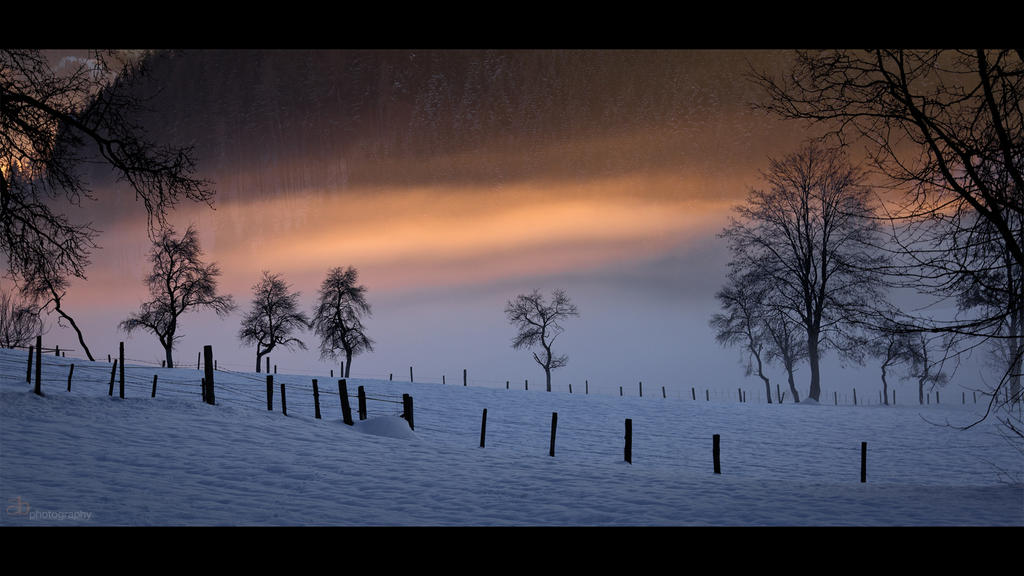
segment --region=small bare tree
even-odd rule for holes
[[[217,279],[221,272],[216,263],[206,264],[202,261],[202,254],[195,229],[190,225],[181,239],[176,239],[174,229],[168,226],[154,244],[150,254],[153,270],[145,279],[153,299],[142,304],[139,311],[120,323],[120,328],[129,334],[140,328],[154,333],[165,350],[167,368],[173,367],[172,351],[175,343],[181,337],[178,333],[180,316],[189,311],[200,309],[208,309],[223,317],[235,309],[231,295],[217,295]]]
[[[373,351],[374,341],[367,336],[362,317],[372,315],[371,307],[366,298],[366,288],[358,283],[358,271],[350,266],[344,269],[337,267],[330,270],[319,291],[319,300],[314,312],[312,324],[315,332],[321,339],[320,350],[322,359],[338,357],[339,351],[343,351],[345,355],[345,378],[350,376],[353,357],[365,351]]]
[[[261,372],[261,359],[279,345],[285,347],[297,346],[305,351],[306,345],[300,340],[292,336],[296,331],[309,327],[309,319],[299,308],[299,293],[290,291],[290,286],[278,275],[264,271],[262,279],[253,287],[254,297],[251,308],[242,321],[239,337],[245,345],[256,345],[256,372]]]
[[[518,296],[507,303],[505,313],[508,320],[517,329],[517,334],[513,340],[513,349],[541,347],[542,355],[533,352],[533,359],[545,370],[547,391],[551,392],[551,371],[566,365],[568,361],[568,355],[554,355],[552,349],[554,341],[564,330],[560,322],[570,317],[579,317],[578,309],[570,300],[564,290],[555,289],[549,304],[537,289],[530,294]]]
[[[26,301],[16,299],[14,295],[6,290],[0,290],[0,348],[15,348],[28,346],[34,338],[43,332],[44,326],[37,307]]]

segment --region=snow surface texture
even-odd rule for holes
[[[0,350],[0,490],[5,506],[0,525],[771,525],[1024,525],[1024,458],[992,420],[965,431],[945,426],[973,423],[984,409],[949,389],[942,405],[854,406],[730,403],[661,398],[660,390],[624,397],[348,379],[355,426],[342,424],[337,379],[318,379],[322,419],[315,420],[310,376],[274,375],[274,411],[266,410],[266,376],[253,373],[216,372],[216,406],[200,402],[200,370],[126,366],[126,399],[108,396],[111,364],[44,356],[42,398],[26,382],[26,351]],[[414,397],[414,431],[399,417],[403,392]],[[632,465],[624,461],[624,419],[632,419]],[[356,393],[361,384],[367,392],[368,420],[358,421]],[[713,474],[712,435],[721,435],[721,475]],[[867,442],[867,483],[860,483],[861,442]],[[552,412],[557,412],[555,457],[549,456]],[[479,448],[482,409],[487,408],[486,447]],[[286,383],[287,417],[281,413],[280,383]],[[75,362],[72,392],[65,391],[70,363]],[[153,374],[159,375],[156,398],[150,397]]]

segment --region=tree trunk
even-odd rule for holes
[[[263,356],[263,354],[261,354],[258,350],[256,357],[256,372],[259,373],[261,372],[261,364]]]
[[[547,392],[551,392],[551,369],[546,367],[545,366],[546,380],[546,388]]]
[[[817,330],[812,329],[808,331],[808,359],[811,374],[810,387],[808,397],[817,402],[820,398],[820,377],[819,352],[818,348],[819,340],[819,335]]]
[[[881,366],[881,377],[883,384],[883,396],[884,404],[888,406],[888,391],[886,375],[886,365],[884,362]]]
[[[352,353],[350,350],[346,350],[345,373],[345,378],[350,378],[350,372],[352,361]]]
[[[60,308],[59,300],[55,300],[55,310],[64,318],[69,322],[77,334],[80,343],[87,357],[91,361],[95,361],[91,353],[84,340],[84,337],[81,330],[73,319]]]
[[[173,362],[172,353],[172,346],[168,345],[165,348],[166,364],[167,368],[174,368]]]
[[[756,351],[752,350],[757,361],[758,376],[762,379],[766,387],[766,393],[767,401],[770,405],[772,403],[771,396],[770,383],[769,378],[764,375],[762,362],[759,353]]]
[[[794,373],[792,366],[788,366],[787,369],[788,379],[788,383],[791,394],[793,398],[793,403],[799,403],[800,399],[799,394],[795,386]]]

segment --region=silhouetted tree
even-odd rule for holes
[[[532,348],[540,344],[542,355],[533,352],[533,359],[545,370],[547,391],[551,392],[551,371],[566,365],[568,361],[568,355],[554,355],[552,347],[555,340],[564,330],[560,322],[568,318],[579,316],[578,309],[570,300],[564,290],[556,289],[552,295],[551,301],[547,302],[537,289],[530,294],[517,296],[508,302],[505,311],[507,319],[518,330],[513,342],[513,349]]]
[[[807,358],[807,340],[805,336],[805,332],[798,321],[794,321],[789,315],[790,313],[784,307],[770,306],[770,312],[764,319],[764,330],[769,345],[766,350],[766,361],[771,362],[780,362],[786,371],[789,390],[795,403],[800,403],[800,397],[795,384],[796,365]]]
[[[345,352],[345,378],[350,376],[353,357],[365,351],[373,351],[374,341],[367,336],[362,317],[372,315],[371,307],[366,298],[366,288],[358,283],[358,271],[350,266],[344,269],[337,267],[330,270],[319,291],[319,301],[314,311],[312,323],[315,334],[321,338],[320,350],[322,359],[337,358],[340,350]]]
[[[745,349],[747,358],[746,371],[747,376],[753,373],[756,363],[756,374],[763,381],[766,388],[767,403],[772,403],[771,396],[770,380],[764,372],[764,358],[768,338],[765,333],[766,325],[762,303],[766,295],[766,289],[749,274],[742,276],[731,273],[727,285],[715,294],[724,312],[713,314],[709,325],[715,330],[717,342],[724,346],[741,346]],[[797,402],[799,396],[794,396]]]
[[[878,173],[889,177],[891,188],[903,194],[890,195],[885,207],[892,221],[898,265],[889,279],[941,299],[968,296],[965,309],[978,313],[974,316],[937,318],[918,315],[904,325],[903,330],[937,332],[959,337],[1008,340],[1006,368],[992,398],[1000,398],[999,390],[1008,383],[1019,395],[1022,292],[1008,281],[1024,267],[1024,192],[1024,49],[977,50],[846,50],[797,53],[794,67],[785,77],[756,76],[771,98],[764,108],[783,117],[805,120],[827,128],[827,136],[841,143],[864,144]],[[994,286],[1000,281],[992,272],[996,268],[1015,269],[1003,278],[1004,289],[989,291],[984,305],[968,301],[979,294],[979,284]]]
[[[179,334],[179,317],[190,310],[208,309],[223,317],[235,309],[231,295],[217,295],[217,279],[221,272],[216,263],[206,264],[202,261],[202,254],[195,229],[189,225],[181,239],[176,239],[173,227],[167,227],[154,244],[149,258],[153,266],[152,272],[144,279],[153,299],[143,303],[138,311],[119,324],[120,328],[129,334],[140,328],[153,333],[165,350],[167,368],[173,367],[172,352],[175,342],[181,338]]]
[[[907,354],[909,362],[908,377],[916,379],[919,395],[919,403],[924,405],[925,401],[926,386],[930,392],[937,387],[945,385],[948,381],[948,375],[941,369],[946,356],[936,359],[932,351],[933,341],[937,338],[929,337],[926,333],[919,332],[910,335],[907,341]]]
[[[893,321],[883,321],[878,329],[873,332],[873,336],[867,341],[867,354],[880,360],[881,379],[883,384],[883,403],[889,405],[889,394],[888,377],[890,369],[898,365],[910,364],[914,358],[912,349],[914,345],[912,334],[901,330],[898,324]]]
[[[76,333],[80,344],[85,354],[90,361],[95,361],[86,343],[81,329],[74,319],[62,306],[62,301],[67,293],[68,283],[68,278],[51,265],[51,259],[39,258],[22,271],[24,284],[21,291],[34,301],[43,303],[39,305],[40,311],[48,311],[52,305],[54,311],[59,314],[58,325],[63,326],[62,322],[67,321]]]
[[[309,318],[299,310],[299,293],[290,291],[290,286],[278,275],[264,271],[262,279],[253,287],[254,297],[251,308],[242,321],[239,337],[245,345],[256,345],[256,372],[261,372],[261,359],[279,345],[286,347],[297,346],[305,351],[306,345],[300,340],[292,336],[295,332],[309,326]]]
[[[765,284],[773,306],[784,311],[798,321],[806,338],[806,351],[811,373],[808,397],[818,402],[820,394],[820,358],[823,351],[832,348],[844,352],[851,350],[850,327],[878,300],[880,283],[878,272],[883,260],[869,248],[877,245],[878,226],[873,218],[862,173],[850,165],[841,153],[811,143],[780,160],[771,159],[765,178],[769,187],[750,191],[746,203],[735,208],[737,214],[721,234],[728,242],[732,258],[730,265],[737,273],[752,274]]]
[[[35,338],[43,332],[44,326],[37,307],[30,302],[16,299],[14,295],[6,290],[0,288],[0,348],[12,348],[29,346]]]
[[[95,158],[112,168],[117,180],[127,182],[146,209],[152,235],[164,224],[167,211],[183,198],[210,203],[214,194],[206,181],[193,177],[195,164],[191,149],[159,146],[148,139],[133,117],[140,108],[142,97],[133,92],[133,84],[144,73],[143,58],[120,58],[116,52],[97,52],[76,64],[65,62],[58,70],[52,67],[44,54],[37,50],[0,49],[0,246],[7,259],[8,273],[16,278],[42,260],[47,260],[53,281],[70,276],[83,277],[97,231],[89,225],[73,224],[61,210],[93,197],[80,169]]]

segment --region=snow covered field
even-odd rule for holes
[[[267,411],[265,374],[216,372],[216,407],[201,402],[198,369],[127,365],[125,399],[108,396],[111,364],[44,356],[42,398],[26,382],[26,351],[0,350],[0,490],[5,508],[0,525],[616,525],[812,525],[963,526],[1024,525],[1024,457],[989,420],[965,432],[946,426],[973,423],[984,405],[960,405],[960,390],[944,392],[942,405],[851,406],[736,403],[661,397],[660,389],[628,397],[466,387],[461,385],[348,380],[354,414],[357,386],[365,386],[369,418],[350,427],[342,423],[337,378],[318,376],[322,420],[315,419],[310,375],[275,375],[273,411]],[[402,393],[413,396],[415,432],[400,417]],[[624,419],[632,419],[632,465],[624,462]],[[721,475],[713,474],[712,435],[721,435]],[[867,483],[860,483],[861,443],[867,441]],[[558,412],[554,457],[549,456],[552,412]],[[479,447],[482,410],[487,408],[486,447]],[[287,417],[281,413],[280,383],[286,383]],[[65,391],[70,363],[75,363],[72,391]],[[150,398],[153,375],[158,375],[156,398]]]

